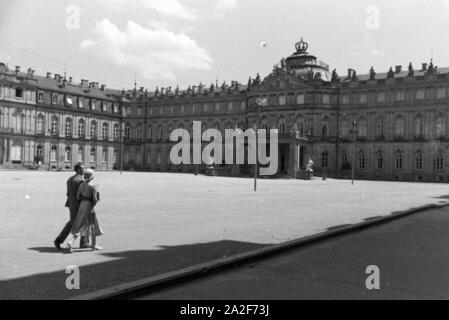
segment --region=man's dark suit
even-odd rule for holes
[[[62,244],[68,236],[72,228],[72,225],[76,217],[80,205],[80,201],[76,199],[79,186],[83,183],[83,175],[76,175],[68,179],[67,184],[67,200],[65,206],[69,208],[70,214],[70,219],[65,226],[58,237],[57,236],[56,241]],[[81,247],[87,245],[88,239],[85,237],[81,237],[81,244],[80,242]]]

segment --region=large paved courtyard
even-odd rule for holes
[[[316,233],[332,227],[359,222],[367,218],[389,214],[393,212],[432,203],[440,203],[449,199],[449,188],[444,184],[425,184],[357,181],[354,187],[349,181],[331,180],[259,180],[259,192],[253,193],[252,179],[217,178],[177,174],[131,173],[96,173],[96,181],[100,186],[102,200],[98,207],[98,215],[106,234],[98,240],[105,250],[100,252],[78,252],[72,255],[56,251],[51,243],[68,218],[68,211],[64,208],[65,196],[65,182],[71,173],[2,171],[0,177],[0,298],[64,298],[129,281],[174,270],[274,243],[278,243]],[[81,290],[76,292],[65,289],[66,266],[79,265],[81,273]]]

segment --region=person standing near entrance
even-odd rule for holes
[[[66,239],[69,235],[76,217],[81,201],[78,200],[77,197],[78,190],[80,186],[84,181],[83,176],[85,167],[81,164],[77,164],[74,169],[75,169],[76,174],[68,179],[67,184],[67,198],[65,206],[69,208],[70,214],[70,219],[65,226],[59,235],[54,241],[55,247],[59,250],[61,249],[61,245]],[[83,236],[80,240],[80,247],[84,248],[88,247],[88,238]]]

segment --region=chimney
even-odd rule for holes
[[[347,75],[348,79],[352,78],[352,73],[353,69],[348,69],[348,77]]]
[[[107,86],[103,84],[102,86],[101,84],[101,91],[105,91],[106,87]]]
[[[73,81],[73,77],[69,77],[69,83],[72,83]]]
[[[56,74],[53,76],[55,77],[53,78],[59,82],[61,82],[61,75],[57,74]]]
[[[429,64],[425,63],[422,63],[422,70],[420,71],[427,71],[427,65]]]
[[[140,87],[140,92],[144,92],[144,87]]]
[[[15,69],[15,71],[16,75],[20,73],[20,66],[16,66]]]
[[[395,73],[401,73],[402,71],[402,66],[399,65],[395,67]]]
[[[31,78],[34,78],[35,76],[35,70],[31,70],[30,73]]]
[[[46,75],[47,79],[51,79],[51,74],[52,76],[51,72],[47,72],[47,77]]]
[[[88,87],[89,85],[89,80],[83,79],[81,81],[81,86],[83,86]]]

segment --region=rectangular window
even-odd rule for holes
[[[57,94],[53,94],[52,97],[52,104],[54,105],[58,104],[59,98]]]
[[[44,93],[42,92],[38,92],[38,102],[44,102]]]
[[[24,97],[24,90],[21,88],[16,88],[15,95],[16,98],[23,99]]]
[[[296,103],[299,105],[303,105],[305,102],[305,98],[304,94],[298,94],[296,98]]]
[[[446,88],[438,88],[437,93],[437,98],[440,99],[445,99],[446,97]]]
[[[285,95],[281,95],[280,97],[279,95],[279,105],[282,106],[286,105],[286,97]]]
[[[341,102],[343,102],[341,103],[345,105],[349,104],[349,96],[347,95],[343,95],[342,98]]]
[[[405,91],[403,90],[398,91],[396,93],[395,100],[398,101],[404,101],[405,99]]]
[[[79,108],[82,108],[80,109],[84,108],[84,99],[83,98],[79,98],[78,100],[78,104]]]
[[[96,110],[96,101],[95,100],[91,100],[91,110]]]
[[[359,97],[359,103],[362,104],[366,104],[367,102],[367,95],[365,94],[361,94]]]
[[[137,109],[137,115],[142,115],[142,108],[140,107],[138,108]]]
[[[425,91],[422,89],[418,89],[420,90],[416,91],[416,99],[420,100],[424,100],[425,98]]]
[[[386,99],[386,95],[385,92],[380,92],[379,94],[378,92],[377,98],[377,102],[380,103],[385,103]]]
[[[68,97],[66,99],[66,104],[68,107],[72,107],[73,105],[73,99]]]
[[[327,95],[323,95],[322,99],[322,103],[325,104],[330,104],[330,95],[326,94]]]

